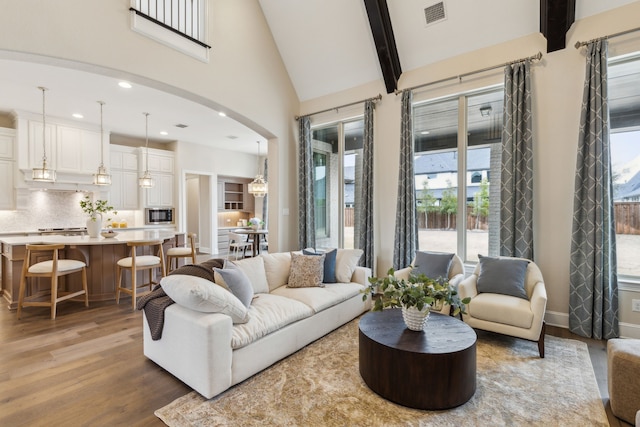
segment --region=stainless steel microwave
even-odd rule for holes
[[[170,224],[174,224],[174,208],[145,208],[145,225]]]

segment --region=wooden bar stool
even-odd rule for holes
[[[197,264],[196,255],[196,249],[195,240],[198,234],[192,233],[188,233],[187,237],[189,240],[189,245],[182,247],[177,247],[169,248],[166,253],[166,258],[167,274],[174,270],[173,266],[173,262],[175,259],[175,268],[178,268],[178,264],[179,258],[191,258],[192,264]]]
[[[27,244],[19,289],[19,297],[16,317],[20,320],[22,308],[30,306],[45,306],[51,308],[51,319],[55,319],[57,303],[83,294],[85,295],[85,306],[89,307],[87,284],[86,263],[80,260],[59,258],[59,251],[65,248],[65,244]],[[46,293],[37,292],[25,299],[25,288],[29,277],[49,278],[51,282],[49,300],[42,300]],[[82,272],[82,290],[76,291],[58,291],[58,277],[77,272]],[[32,258],[41,259],[46,256],[53,259],[32,263]]]
[[[118,281],[116,289],[116,303],[119,304],[120,291],[132,295],[132,309],[136,309],[136,296],[138,287],[148,286],[150,291],[155,283],[153,280],[153,269],[160,268],[161,277],[165,277],[165,270],[163,248],[163,240],[149,240],[147,241],[137,241],[127,242],[127,246],[131,247],[131,255],[117,261],[117,271]],[[137,271],[141,270],[149,270],[149,282],[141,285],[137,285]],[[124,270],[131,270],[131,289],[125,288],[122,284],[122,276]],[[157,255],[137,255],[137,248],[142,248],[149,247],[152,253],[156,246],[158,247],[157,251]]]

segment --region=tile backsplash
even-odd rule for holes
[[[0,211],[0,232],[4,233],[9,232],[35,231],[39,228],[54,228],[85,227],[87,216],[80,208],[80,201],[87,193],[68,191],[28,191],[28,193],[20,195],[19,209],[11,211]],[[130,225],[134,223],[133,219],[126,218],[127,214],[123,212],[117,216],[128,220]],[[111,212],[108,217],[114,217]],[[106,224],[106,215],[104,219]]]

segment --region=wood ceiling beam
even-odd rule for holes
[[[385,83],[387,93],[393,93],[397,88],[398,80],[402,72],[388,9],[386,0],[364,0],[371,30],[375,44],[381,69]]]
[[[575,0],[540,0],[540,32],[544,35],[547,40],[547,53],[548,53],[566,48],[566,34],[569,29],[575,20]]]

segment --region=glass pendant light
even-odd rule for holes
[[[149,113],[144,112],[145,118],[145,133],[146,137],[145,150],[146,159],[145,160],[145,171],[143,175],[139,179],[139,186],[142,188],[152,188],[154,185],[154,181],[148,169],[148,119]]]
[[[43,147],[42,168],[32,168],[32,180],[40,182],[55,182],[56,178],[56,174],[55,170],[47,168],[46,143],[46,126],[45,103],[45,91],[48,90],[44,87],[38,87],[38,89],[42,91],[42,116],[43,114],[42,127],[43,131],[42,138]]]
[[[103,159],[104,152],[103,135],[104,137],[103,128],[103,105],[106,104],[102,101],[97,101],[100,105],[100,117],[101,149],[101,162],[99,166],[96,174],[94,174],[94,184],[102,186],[111,185],[111,177],[104,166]]]
[[[254,197],[259,198],[265,197],[268,191],[268,183],[265,181],[261,173],[260,142],[261,141],[257,141],[258,145],[258,173],[255,178],[252,182],[248,184],[248,192],[254,195]]]

